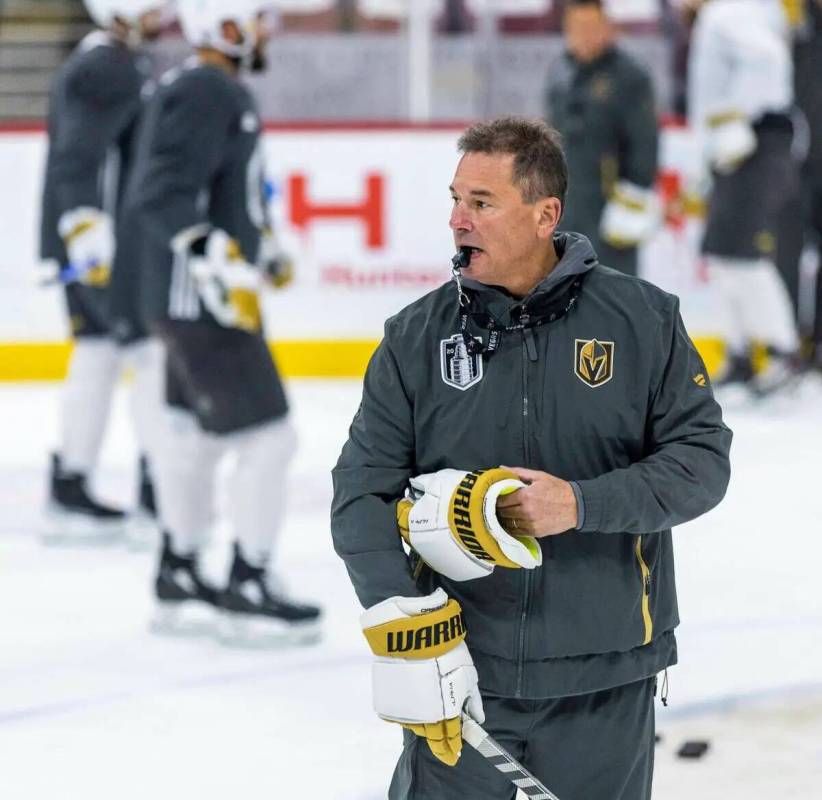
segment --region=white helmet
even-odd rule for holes
[[[177,10],[183,33],[188,42],[195,48],[206,47],[217,50],[230,57],[241,58],[250,54],[256,43],[254,33],[256,18],[272,4],[263,0],[178,0]],[[234,21],[244,34],[244,41],[239,45],[225,39],[222,29],[224,22]]]
[[[166,0],[84,0],[88,12],[96,24],[102,28],[109,28],[113,23],[116,16],[130,25],[135,25],[141,16],[149,11],[161,9],[167,4]]]

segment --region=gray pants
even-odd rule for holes
[[[612,689],[568,698],[521,700],[489,696],[482,697],[487,718],[483,727],[561,800],[650,800],[654,757],[654,699],[656,679],[651,678]],[[389,790],[389,800],[514,800],[517,788],[466,743],[456,767],[448,767],[433,757],[425,740],[404,730],[404,747]]]

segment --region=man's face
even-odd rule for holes
[[[485,284],[507,286],[520,266],[526,267],[544,257],[546,242],[553,230],[556,220],[546,227],[545,202],[524,203],[520,190],[512,181],[513,155],[501,154],[467,153],[460,160],[450,189],[453,201],[450,223],[456,247],[467,246],[474,248],[469,266],[462,271],[463,275]],[[559,208],[559,202],[552,198],[546,202]]]
[[[138,25],[141,40],[150,42],[156,40],[160,35],[162,31],[164,23],[164,17],[163,13],[159,8],[145,13],[140,17]]]
[[[567,48],[578,61],[586,63],[594,60],[610,46],[613,38],[613,33],[611,25],[601,9],[594,4],[570,6],[564,16],[564,31]]]

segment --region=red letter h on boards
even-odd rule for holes
[[[312,203],[307,196],[307,176],[300,172],[289,177],[290,214],[292,223],[295,227],[304,228],[314,219],[354,219],[364,224],[366,233],[366,246],[370,249],[379,249],[385,246],[384,227],[384,179],[380,174],[370,173],[366,176],[365,197],[362,202],[344,203]]]

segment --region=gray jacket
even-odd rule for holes
[[[567,52],[551,65],[546,91],[546,114],[549,121],[562,135],[570,179],[561,225],[562,229],[580,232],[589,237],[597,250],[599,246],[599,227],[602,211],[617,180],[625,180],[645,188],[653,186],[657,168],[658,131],[651,78],[646,69],[619,47],[614,46],[591,64],[580,64]]]
[[[441,586],[463,606],[470,648],[485,692],[514,697],[554,697],[594,691],[645,678],[676,662],[675,628],[678,623],[671,527],[699,516],[720,502],[728,484],[731,434],[714,399],[705,367],[680,321],[677,298],[648,283],[599,265],[588,240],[577,234],[559,234],[554,240],[561,260],[553,272],[523,300],[515,300],[501,289],[464,281],[475,311],[491,313],[502,325],[515,324],[524,308],[533,318],[545,314],[545,325],[505,333],[492,356],[474,360],[458,347],[461,324],[455,286],[446,284],[386,321],[385,336],[368,367],[361,404],[333,474],[332,536],[364,607],[394,595],[417,595]],[[497,568],[490,577],[458,583],[434,574],[404,553],[394,511],[410,476],[446,468],[486,468],[502,464],[542,470],[576,483],[585,515],[579,530],[541,539],[544,565],[532,571]],[[468,330],[488,342],[488,332],[470,324]]]

